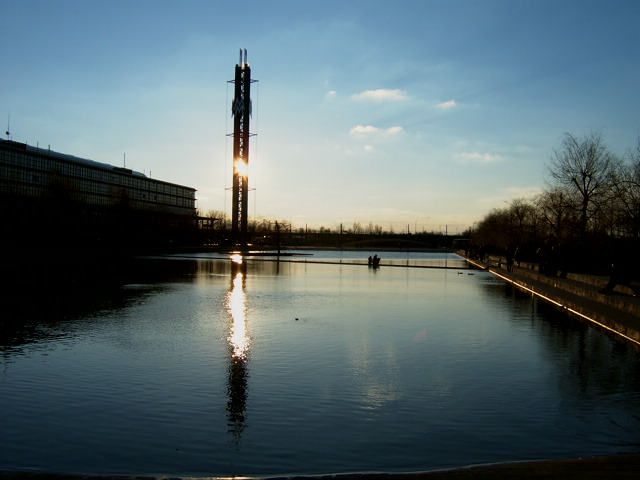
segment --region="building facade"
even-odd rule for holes
[[[34,224],[46,224],[50,227],[61,225],[74,230],[83,229],[84,236],[92,237],[112,238],[116,230],[127,230],[133,240],[154,235],[170,236],[168,230],[188,227],[196,222],[196,189],[150,178],[140,172],[52,151],[9,140],[0,140],[0,209],[5,223],[13,221],[13,225],[32,232],[37,229]]]
[[[195,215],[196,204],[195,189],[150,178],[142,173],[127,169],[76,157],[11,141],[0,140],[0,194],[36,198],[45,198],[53,194],[56,188],[65,187],[77,202],[98,207],[119,205],[125,197],[132,209],[161,212],[178,215]]]

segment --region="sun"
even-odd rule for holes
[[[240,175],[244,177],[248,177],[248,166],[246,162],[245,162],[241,159],[237,159],[234,163],[234,167],[236,172]]]

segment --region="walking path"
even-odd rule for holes
[[[466,258],[471,263],[479,268],[487,270],[524,290],[536,295],[574,317],[587,322],[593,326],[610,333],[618,339],[640,349],[640,300],[629,287],[618,285],[610,295],[598,292],[608,283],[608,277],[568,273],[565,278],[548,276],[538,272],[536,264],[521,263],[519,267],[514,265],[512,271],[507,271],[503,257],[490,256],[483,262]]]

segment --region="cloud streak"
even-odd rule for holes
[[[464,163],[491,163],[501,161],[502,157],[499,155],[487,153],[471,152],[466,152],[464,153],[454,154],[454,158]]]
[[[370,136],[383,137],[395,136],[403,132],[405,130],[400,126],[395,126],[385,129],[369,125],[357,125],[350,130],[350,135],[356,137],[366,137]]]
[[[442,110],[449,110],[458,106],[458,103],[454,100],[453,99],[448,101],[440,103],[435,105],[435,108]]]
[[[390,89],[378,89],[376,90],[367,90],[360,93],[352,96],[353,99],[363,101],[402,101],[408,99],[407,93],[405,91],[397,89],[392,90]]]

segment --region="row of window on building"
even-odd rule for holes
[[[37,149],[16,142],[0,140],[0,188],[3,194],[21,196],[38,197],[63,192],[82,203],[105,206],[121,204],[125,202],[132,208],[167,211],[171,213],[191,215],[195,213],[195,189],[149,178],[140,173],[50,151]]]

